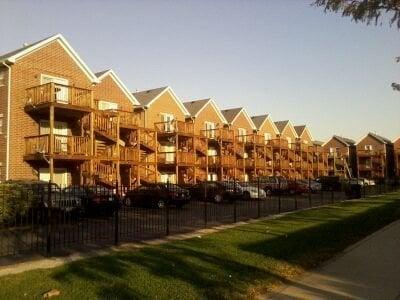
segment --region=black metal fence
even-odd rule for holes
[[[189,232],[198,229],[268,216],[274,214],[308,208],[350,199],[380,194],[398,189],[397,181],[382,180],[374,184],[361,180],[317,183],[313,181],[302,180],[289,182],[272,178],[260,178],[250,182],[203,182],[195,185],[179,186],[170,183],[145,185],[131,188],[121,187],[117,184],[112,188],[97,186],[72,186],[65,189],[58,188],[55,184],[39,182],[13,182],[0,185],[0,257],[28,253],[36,253],[51,255],[77,248],[81,251],[96,246],[110,245],[156,238],[175,233]]]

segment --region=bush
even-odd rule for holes
[[[12,183],[5,183],[0,185],[0,223],[6,223],[11,222],[18,217],[22,217],[27,215],[30,209],[34,203],[34,195],[33,190],[23,185]]]

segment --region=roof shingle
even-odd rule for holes
[[[191,116],[195,117],[200,110],[210,101],[209,97],[208,99],[195,100],[191,101],[183,102],[183,104],[189,112]]]
[[[142,91],[140,91],[132,93],[136,99],[140,102],[141,105],[146,106],[154,99],[159,95],[166,89],[168,88],[167,85],[166,87],[162,87],[148,90]]]

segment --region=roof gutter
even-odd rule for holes
[[[4,62],[2,62],[2,65],[6,67],[8,70],[8,75],[7,94],[7,136],[6,155],[6,180],[9,180],[9,171],[10,151],[10,116],[11,90],[11,67]]]

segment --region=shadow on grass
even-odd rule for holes
[[[231,229],[200,238],[176,242],[154,247],[147,247],[138,251],[119,253],[107,256],[94,258],[69,264],[52,273],[52,278],[61,283],[73,284],[77,281],[85,281],[94,286],[96,295],[101,298],[135,299],[140,298],[238,298],[248,294],[250,286],[258,287],[277,282],[287,282],[288,270],[307,269],[315,266],[355,242],[400,217],[400,202],[371,201],[356,202],[357,209],[349,203],[345,203],[289,215],[279,219],[268,220]]]

